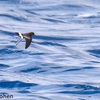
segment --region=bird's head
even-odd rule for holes
[[[28,33],[32,36],[33,35],[35,35],[35,33],[33,32]]]

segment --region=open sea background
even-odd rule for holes
[[[100,0],[0,0],[0,94],[8,94],[13,96],[13,100],[100,100]],[[22,40],[16,47],[16,41],[20,38],[13,33],[16,32],[21,32],[23,33],[27,32],[31,32],[35,32],[36,36],[33,36],[33,40],[32,43],[28,49],[24,49],[25,45],[25,40]],[[9,100],[6,98],[2,98],[2,100]]]

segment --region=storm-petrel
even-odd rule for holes
[[[30,45],[32,41],[32,36],[35,35],[34,32],[25,33],[23,34],[19,32],[14,32],[21,38],[17,41],[16,46],[24,37],[26,41],[25,49],[27,49]]]

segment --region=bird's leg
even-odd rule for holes
[[[23,39],[21,38],[17,41],[16,45],[18,45],[18,43]]]

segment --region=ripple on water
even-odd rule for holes
[[[100,60],[99,56],[100,52],[99,44],[100,40],[99,29],[99,18],[100,14],[99,10],[100,8],[98,5],[100,1],[86,0],[82,1],[76,0],[77,1],[71,0],[57,0],[53,1],[49,0],[46,1],[42,0],[33,1],[25,0],[4,0],[0,2],[1,11],[0,16],[1,19],[0,24],[0,82],[0,93],[14,94],[14,99],[23,100],[30,100],[34,99],[39,100],[99,100],[100,96],[100,76]],[[15,31],[24,33],[30,31],[35,32],[36,36],[33,37],[31,45],[28,49],[24,49],[25,43],[24,38],[16,47],[16,42],[19,37],[14,34]]]

